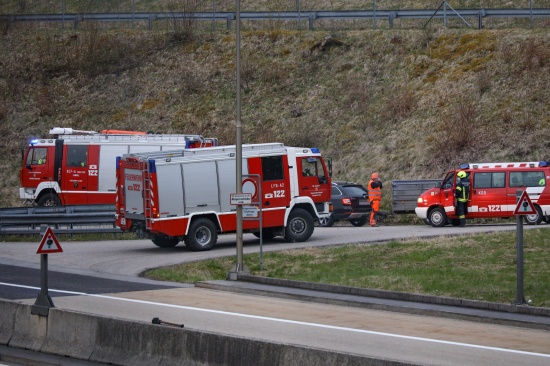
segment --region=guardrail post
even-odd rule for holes
[[[227,17],[226,24],[226,29],[229,30],[231,29],[232,18],[235,16],[228,15]]]
[[[390,12],[388,17],[389,27],[391,29],[393,29],[394,22],[394,18],[396,18],[396,13],[394,12]]]
[[[314,29],[313,23],[315,18],[317,17],[316,13],[314,13],[310,15],[308,21],[308,27],[310,31]]]

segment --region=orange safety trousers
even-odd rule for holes
[[[375,214],[375,213],[379,211],[380,204],[380,200],[374,200],[372,201],[371,202],[371,206],[372,210],[370,216],[370,224],[371,226],[376,225]]]

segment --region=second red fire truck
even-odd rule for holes
[[[120,158],[117,167],[117,187],[116,224],[125,231],[136,231],[140,236],[150,238],[158,247],[172,247],[183,241],[190,250],[197,251],[210,250],[215,244],[219,233],[236,232],[236,206],[232,205],[230,199],[231,194],[236,192],[236,149],[233,145],[191,150],[157,153],[128,154]],[[257,200],[263,216],[261,228],[258,220],[243,221],[243,232],[251,232],[259,236],[260,230],[265,239],[281,236],[288,241],[306,241],[313,234],[315,220],[329,216],[332,209],[330,172],[318,149],[310,148],[287,147],[279,143],[242,145],[242,177],[257,177],[257,181],[251,180],[242,183],[249,186],[253,200]]]

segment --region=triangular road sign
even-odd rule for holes
[[[48,227],[38,247],[37,254],[47,254],[52,253],[63,252],[63,251],[58,241],[51,228],[52,227]]]
[[[513,213],[515,215],[526,215],[537,214],[537,212],[527,193],[527,191],[523,191],[522,195],[521,196]]]

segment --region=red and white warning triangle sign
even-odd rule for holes
[[[47,254],[52,253],[63,252],[63,251],[58,241],[51,228],[52,227],[48,227],[38,247],[37,254]]]
[[[536,214],[537,212],[529,197],[526,190],[522,194],[513,213],[515,215],[527,215]]]

